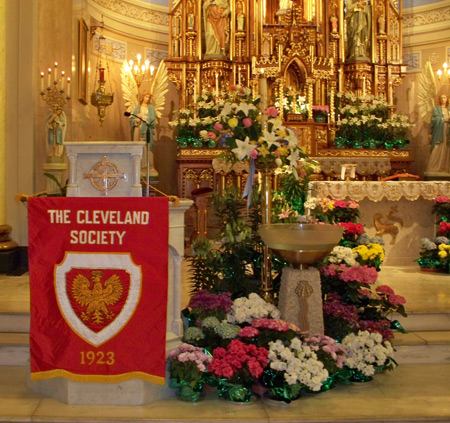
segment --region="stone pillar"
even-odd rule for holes
[[[17,267],[19,263],[18,244],[11,240],[10,233],[12,229],[6,222],[6,207],[7,203],[6,188],[7,184],[6,157],[6,67],[6,0],[0,0],[0,159],[0,251],[0,273],[5,273],[9,272]]]
[[[311,267],[304,270],[289,268],[283,268],[279,298],[279,307],[282,319],[299,326],[302,331],[308,331],[310,336],[319,333],[324,335],[324,330],[321,287],[320,274],[316,268]]]

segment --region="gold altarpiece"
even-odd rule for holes
[[[352,92],[359,96],[364,94],[383,95],[392,105],[395,88],[401,84],[405,68],[401,63],[402,51],[402,0],[173,0],[170,11],[170,32],[169,56],[166,62],[170,79],[175,85],[180,97],[179,107],[192,107],[194,94],[205,88],[214,90],[216,79],[223,90],[234,84],[250,87],[257,94],[260,77],[267,78],[269,105],[282,97],[284,87],[289,86],[305,97],[310,105],[329,105],[328,123],[314,123],[311,107],[306,121],[300,122],[289,119],[289,125],[297,129],[300,141],[310,155],[316,157],[389,157],[394,171],[407,170],[410,160],[409,151],[347,150],[333,148],[336,117],[334,100],[336,92]],[[208,51],[207,6],[221,5],[227,17],[223,31],[224,45],[219,51]],[[182,149],[179,154],[185,170],[193,152],[192,160],[209,156],[209,151]],[[212,185],[214,178],[211,172],[211,177],[196,181],[195,186]],[[178,185],[183,186],[182,175]],[[211,153],[212,158],[218,153]]]

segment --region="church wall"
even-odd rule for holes
[[[25,193],[29,194],[35,192],[35,169],[36,163],[34,138],[36,131],[36,104],[38,95],[36,86],[37,72],[36,60],[37,56],[37,2],[33,0],[6,0],[6,44],[5,57],[0,59],[5,61],[6,80],[1,82],[5,84],[6,104],[6,163],[6,221],[12,228],[12,239],[22,246],[27,245],[28,234],[27,227],[27,210],[24,204],[15,202],[14,198],[17,193]],[[0,159],[5,161],[5,156]]]
[[[450,59],[450,1],[447,0],[417,7],[405,9],[403,13],[403,62],[408,65],[407,72],[402,85],[396,89],[395,102],[397,112],[408,114],[411,123],[415,125],[411,130],[410,145],[414,162],[411,167],[412,173],[422,175],[426,168],[429,156],[430,142],[430,129],[429,122],[422,121],[418,115],[418,91],[420,76],[427,60],[430,60],[435,76],[438,69],[442,68],[442,64]],[[436,104],[439,95],[443,93],[450,95],[450,81],[446,76],[439,81],[436,75],[437,89],[438,93],[435,99]]]

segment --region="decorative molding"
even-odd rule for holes
[[[168,26],[169,24],[168,7],[154,5],[149,3],[144,6],[144,4],[138,5],[133,2],[125,0],[89,0],[90,2],[95,3],[99,6],[118,14],[124,17],[154,25],[159,25]]]
[[[403,28],[406,29],[414,27],[421,26],[443,23],[448,24],[450,20],[450,5],[436,9],[424,11],[419,13],[414,13],[413,10],[410,14],[406,9],[403,15]]]

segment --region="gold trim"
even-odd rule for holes
[[[134,379],[140,379],[160,385],[165,385],[165,378],[138,371],[130,372],[118,375],[80,375],[61,369],[55,369],[55,370],[36,372],[31,372],[30,379],[33,381],[50,379],[58,377],[62,377],[77,382],[115,383],[128,381]]]
[[[326,149],[317,151],[317,155],[323,157],[383,157],[406,158],[410,158],[410,150],[380,150],[358,149]]]
[[[215,157],[221,155],[224,151],[228,151],[225,149],[181,149],[181,147],[178,151],[178,156],[211,156]]]

